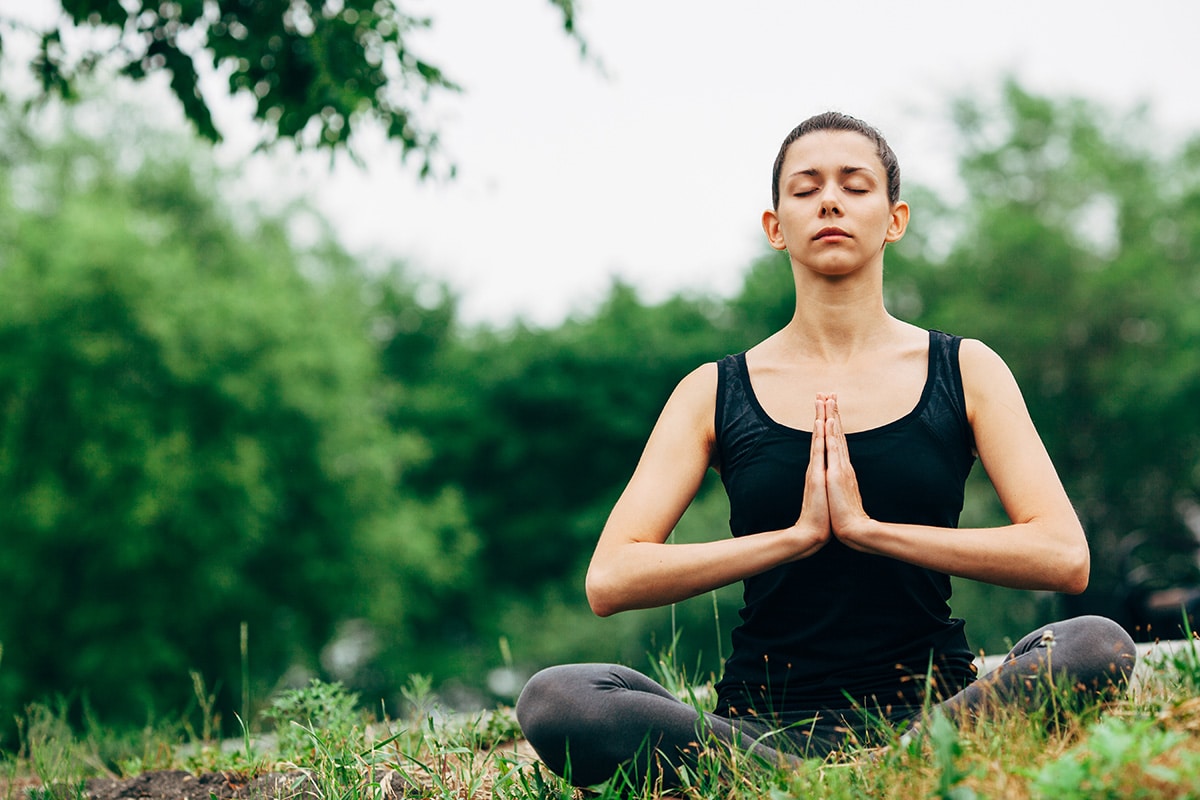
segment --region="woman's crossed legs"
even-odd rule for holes
[[[802,755],[820,758],[844,745],[854,726],[838,715],[826,715],[782,731],[766,721],[751,717],[730,719],[710,713],[700,713],[653,680],[630,668],[609,664],[576,664],[547,668],[530,679],[517,703],[517,716],[525,736],[549,768],[578,787],[607,781],[623,766],[634,781],[661,778],[666,785],[675,785],[680,765],[695,765],[701,752],[715,744],[737,749],[772,764],[797,760]],[[1084,616],[1044,625],[1020,640],[998,668],[937,706],[952,716],[975,714],[992,702],[1027,705],[1040,702],[1040,687],[1070,684],[1081,696],[1099,697],[1124,687],[1136,661],[1133,639],[1117,624],[1103,617]]]

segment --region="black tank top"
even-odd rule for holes
[[[833,539],[814,555],[745,579],[741,625],[733,632],[733,649],[718,687],[718,713],[728,716],[753,714],[791,723],[821,709],[886,708],[921,704],[931,667],[938,692],[949,695],[971,681],[975,675],[961,620],[950,617],[951,584],[947,575],[889,558],[857,552]],[[973,437],[967,420],[958,355],[960,338],[930,331],[927,381],[917,407],[901,418],[878,428],[846,435],[866,514],[881,521],[956,528],[963,503],[964,484],[974,462]],[[787,528],[799,518],[812,433],[781,425],[767,416],[754,395],[744,353],[724,358],[718,365],[716,441],[721,477],[730,499],[730,526],[734,536]]]

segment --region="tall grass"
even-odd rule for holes
[[[672,795],[705,800],[787,800],[791,798],[974,799],[1173,798],[1200,797],[1200,661],[1195,640],[1146,658],[1129,693],[1103,704],[1080,707],[1056,689],[1041,710],[1025,713],[1001,705],[970,721],[955,721],[933,713],[915,737],[885,731],[886,747],[853,748],[830,757],[784,768],[759,763],[749,756],[713,748],[682,776],[682,787]],[[316,800],[377,800],[397,796],[444,799],[565,800],[582,795],[546,770],[522,741],[511,708],[462,717],[439,710],[428,679],[414,678],[404,690],[408,708],[397,718],[363,712],[354,695],[337,684],[318,683],[278,696],[262,718],[270,734],[231,747],[193,739],[211,735],[212,726],[175,724],[121,739],[94,725],[80,733],[69,729],[62,706],[31,706],[22,717],[20,749],[0,762],[0,800],[82,800],[90,777],[133,775],[142,770],[180,768],[195,771],[234,771],[248,778],[280,771],[279,797],[303,791]],[[685,700],[704,710],[712,701],[712,682],[680,668],[672,649],[652,659],[651,672]],[[602,798],[658,798],[655,786],[637,786],[620,776],[588,794]],[[208,696],[197,678],[197,696]]]

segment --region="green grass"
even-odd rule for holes
[[[117,736],[89,720],[80,731],[69,728],[63,707],[31,706],[20,719],[20,749],[0,761],[0,800],[80,800],[88,777],[123,777],[160,769],[234,773],[246,780],[270,772],[287,772],[291,791],[304,787],[316,800],[363,800],[394,796],[447,799],[564,800],[582,796],[542,768],[523,742],[511,708],[462,718],[440,714],[427,679],[414,678],[403,692],[409,707],[400,719],[363,712],[357,697],[338,684],[317,683],[277,696],[262,717],[265,733],[245,737],[233,746],[213,740],[211,723],[157,726],[133,735]],[[962,725],[936,716],[915,739],[893,738],[885,748],[855,749],[796,768],[771,768],[726,752],[707,752],[674,795],[702,800],[787,800],[791,798],[914,798],[969,799],[1179,798],[1200,796],[1200,660],[1193,646],[1157,656],[1158,663],[1140,667],[1138,680],[1126,696],[1102,705],[1071,709],[1055,696],[1042,713],[1000,708]],[[652,672],[686,700],[702,707],[712,699],[711,685],[677,670],[670,654],[653,659]],[[653,789],[626,786],[616,779],[588,795],[657,797]],[[197,679],[198,698],[206,697],[202,683]]]

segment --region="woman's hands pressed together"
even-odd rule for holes
[[[869,533],[872,521],[864,509],[856,476],[850,460],[848,447],[838,408],[836,394],[819,393],[815,401],[815,419],[801,515],[795,526],[804,543],[795,558],[805,558],[818,550],[834,536],[852,548],[864,550],[863,541]]]
[[[818,395],[816,402],[816,415],[811,442],[809,465],[806,472],[801,514],[793,528],[798,537],[797,549],[792,560],[808,557],[825,545],[832,536],[827,486],[826,447],[826,395]]]

